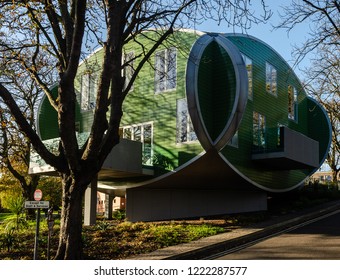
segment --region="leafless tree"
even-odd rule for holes
[[[337,182],[340,169],[340,112],[339,114],[340,105],[340,46],[332,46],[330,49],[328,45],[318,47],[318,56],[313,60],[311,65],[305,72],[307,78],[306,83],[306,88],[309,94],[321,103],[328,113],[332,130],[332,144],[327,158],[327,162],[333,173],[333,182]]]
[[[298,25],[302,23],[309,23],[309,29],[308,36],[303,44],[299,46],[295,46],[293,54],[296,56],[296,65],[303,60],[307,54],[312,54],[311,62],[311,66],[305,69],[306,80],[305,84],[309,94],[319,101],[324,107],[328,113],[332,128],[332,145],[327,158],[327,162],[333,171],[333,180],[336,182],[340,167],[339,165],[340,157],[339,152],[340,148],[339,143],[339,106],[339,86],[340,70],[339,66],[340,58],[340,2],[337,0],[293,0],[291,5],[284,7],[281,16],[283,21],[276,28],[284,28],[290,31]]]
[[[3,175],[7,172],[7,176],[12,176],[19,184],[21,188],[23,196],[25,200],[33,200],[33,194],[38,184],[39,179],[38,175],[28,175],[30,151],[30,141],[19,129],[9,110],[5,106],[2,102],[0,109],[0,164],[1,172]],[[29,124],[33,127],[35,126],[35,115],[38,103],[40,99],[39,89],[30,78],[22,67],[19,68],[14,64],[7,62],[6,65],[1,65],[2,76],[1,81],[11,91],[12,95],[17,102],[22,112],[24,112],[26,118]],[[34,214],[34,210],[27,212],[30,216]]]
[[[275,28],[285,28],[288,32],[292,30],[298,25],[302,23],[308,23],[309,27],[307,31],[308,35],[305,42],[301,46],[295,45],[294,53],[296,57],[296,63],[299,63],[309,53],[316,50],[319,46],[326,45],[331,47],[335,46],[339,46],[340,28],[339,19],[340,21],[340,4],[338,0],[292,0],[291,4],[283,7],[281,15],[282,22]]]

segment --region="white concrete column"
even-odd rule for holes
[[[84,221],[84,225],[94,225],[96,222],[96,218],[97,198],[97,178],[95,178],[87,188],[85,192],[85,198]]]

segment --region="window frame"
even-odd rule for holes
[[[161,50],[160,50],[155,53],[155,58],[154,67],[155,71],[154,80],[154,90],[155,94],[159,94],[165,92],[176,90],[177,86],[177,48],[173,47]],[[158,57],[161,57],[161,61],[160,63],[164,65],[159,65]],[[170,59],[170,56],[174,54],[174,59]],[[169,64],[173,61],[173,65]]]
[[[233,136],[229,141],[227,145],[231,147],[238,148],[239,146],[239,131],[237,130]]]
[[[248,99],[253,100],[253,60],[248,56],[243,53],[241,53],[241,55],[246,67],[248,80]],[[249,71],[248,65],[250,65],[250,69]],[[250,63],[250,64],[248,63],[249,61]]]
[[[266,116],[259,113],[255,111],[253,111],[253,130],[252,128],[253,136],[253,146],[259,149],[266,149],[267,145],[267,141],[266,120]],[[256,122],[254,121],[257,120]]]
[[[143,160],[143,165],[148,165],[152,166],[154,151],[154,125],[152,121],[150,122],[139,123],[137,124],[125,125],[120,128],[122,132],[122,138],[125,139],[133,141],[141,142],[142,144],[142,157],[144,157],[145,153],[145,144],[147,144],[145,141],[145,129],[146,125],[151,127],[150,140],[150,148],[149,159],[144,162]],[[136,138],[135,132],[138,127],[140,127],[140,139]],[[125,136],[125,131],[129,131],[128,130],[130,131],[130,138],[126,137]]]
[[[272,95],[277,97],[278,95],[277,83],[278,79],[277,69],[271,63],[267,62],[266,63],[265,70],[266,74],[265,78],[266,82],[266,92]]]
[[[95,108],[96,100],[96,92],[98,87],[98,83],[97,76],[94,72],[84,72],[81,77],[81,91],[80,96],[81,98],[80,103],[81,111],[90,111],[94,109]],[[86,85],[85,83],[86,80]]]
[[[123,68],[122,73],[125,78],[123,90],[125,90],[130,82],[135,72],[134,65],[135,55],[134,51],[132,51],[124,53],[124,58],[123,63],[124,67]],[[128,90],[131,91],[134,89],[134,85],[132,84],[130,89]]]
[[[181,98],[176,100],[176,143],[179,144],[190,143],[199,141],[198,140],[198,139],[191,120],[187,104],[187,99],[185,98]],[[185,117],[185,125],[182,125],[182,119],[179,119],[179,116]],[[184,108],[186,110],[180,110],[180,108]],[[184,137],[185,141],[180,141]],[[183,103],[184,104],[179,105],[182,101]],[[183,137],[183,133],[185,133],[185,134]]]
[[[298,122],[298,92],[296,88],[292,85],[288,85],[288,119],[295,122]]]

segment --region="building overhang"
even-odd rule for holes
[[[252,160],[256,163],[265,165],[271,168],[286,170],[293,169],[301,169],[318,168],[320,164],[319,155],[319,142],[312,139],[303,134],[290,129],[287,127],[280,127],[281,143],[277,150],[272,151],[265,150],[253,152],[252,156]]]
[[[153,168],[145,168],[142,164],[142,143],[125,139],[120,139],[120,143],[114,147],[105,160],[101,169],[98,174],[98,180],[113,179],[147,176],[153,176]],[[56,170],[51,166],[45,163],[43,159],[35,152],[31,151],[29,170],[29,174],[43,175],[48,176],[57,176],[58,174]],[[54,139],[50,139],[43,142],[52,149],[55,146],[59,146],[59,138]]]

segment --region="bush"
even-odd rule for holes
[[[7,252],[10,252],[15,243],[16,238],[15,237],[15,229],[11,227],[6,227],[5,231],[6,232],[2,235],[1,240],[2,247],[7,249]]]
[[[96,226],[96,229],[103,231],[105,231],[109,229],[110,227],[110,223],[106,221],[100,221],[96,224],[95,228]]]
[[[120,221],[124,220],[126,218],[126,214],[125,210],[115,210],[113,213],[112,218],[113,216],[113,219]]]
[[[7,202],[8,208],[13,215],[5,219],[5,223],[6,223],[8,228],[10,227],[15,229],[16,230],[27,227],[27,223],[25,218],[24,215],[24,198],[21,196],[17,197],[9,197]]]
[[[189,225],[172,224],[168,225],[156,226],[152,226],[144,232],[153,236],[155,242],[159,243],[163,247],[175,245],[185,242],[189,242],[195,240],[205,237],[217,234],[225,231],[223,228],[206,224],[200,225]]]
[[[154,226],[149,229],[148,229],[144,232],[153,236],[155,242],[159,243],[161,247],[163,247],[175,245],[180,243],[183,238],[185,234],[181,226],[177,225],[173,226],[165,225],[163,226]]]

